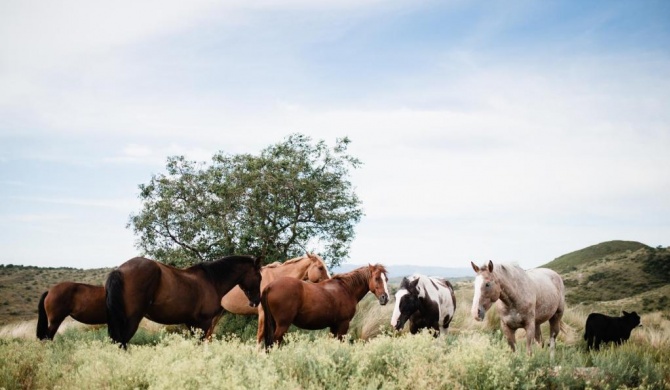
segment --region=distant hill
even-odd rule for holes
[[[610,241],[587,247],[561,256],[543,266],[554,270],[560,273],[562,272],[573,271],[578,268],[586,266],[598,260],[605,258],[610,255],[616,254],[629,251],[634,252],[640,249],[650,249],[648,245],[633,241],[623,241],[618,240],[614,241]]]
[[[563,255],[543,266],[557,271],[563,278],[567,290],[566,297],[568,304],[583,304],[587,305],[597,302],[610,302],[611,306],[631,308],[643,312],[670,309],[670,299],[667,294],[670,290],[670,248],[653,248],[641,243],[632,241],[608,241]]]
[[[411,275],[417,273],[432,276],[437,276],[449,279],[451,278],[474,277],[474,271],[469,267],[464,268],[460,267],[449,267],[427,266],[401,265],[390,265],[386,267],[389,274],[389,278],[393,279]],[[333,269],[333,273],[343,273],[351,271],[366,264],[344,264]]]

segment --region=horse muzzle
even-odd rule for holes
[[[379,300],[380,305],[386,305],[388,303],[389,299],[387,294],[385,293],[378,298]]]

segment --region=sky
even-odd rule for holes
[[[177,0],[96,2],[85,0],[42,1],[3,0],[0,9],[0,264],[87,268],[113,267],[141,253],[127,224],[130,215],[140,210],[138,185],[165,171],[167,156],[183,155],[192,160],[209,161],[216,152],[256,153],[298,131],[333,146],[337,137],[351,138],[350,153],[364,162],[350,177],[364,209],[347,262],[460,267],[489,260],[516,263],[527,269],[539,266],[567,253],[608,240],[633,240],[652,246],[670,246],[670,1],[415,1],[337,0],[241,1]]]

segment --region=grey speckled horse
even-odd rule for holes
[[[540,325],[546,321],[550,322],[550,347],[552,357],[555,347],[555,340],[561,328],[561,321],[565,306],[565,291],[563,282],[560,276],[552,270],[544,268],[539,268],[526,271],[515,265],[495,265],[491,261],[480,267],[471,262],[472,267],[477,274],[474,284],[474,293],[472,309],[472,314],[476,320],[483,321],[486,312],[494,302],[497,302],[497,307],[501,322],[501,328],[511,348],[515,351],[515,333],[517,329],[525,329],[527,342],[526,346],[528,354],[531,354],[531,346],[533,339],[542,344]]]

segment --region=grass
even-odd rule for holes
[[[630,341],[621,347],[608,346],[597,352],[588,352],[582,339],[583,325],[589,311],[581,306],[569,307],[564,316],[565,330],[559,337],[555,358],[552,362],[547,348],[536,347],[531,357],[524,352],[524,331],[517,332],[518,352],[512,353],[500,332],[496,311],[491,309],[484,322],[475,322],[469,313],[472,296],[471,283],[462,283],[456,288],[457,309],[447,337],[435,339],[428,333],[410,335],[407,331],[393,332],[388,324],[393,309],[392,305],[380,306],[371,294],[361,302],[350,329],[348,342],[341,343],[329,336],[326,331],[289,333],[283,346],[266,354],[257,348],[254,331],[245,339],[234,335],[219,336],[209,343],[202,343],[176,327],[165,327],[145,320],[125,352],[109,341],[105,326],[89,327],[70,321],[52,343],[34,340],[34,321],[0,327],[0,388],[178,388],[341,389],[380,388],[387,389],[432,388],[464,389],[579,388],[609,389],[622,388],[670,388],[670,321],[666,313],[658,312],[642,315],[643,327],[634,330]],[[548,330],[544,327],[545,341]]]
[[[670,388],[670,353],[666,333],[660,346],[654,346],[643,333],[619,348],[608,347],[598,352],[587,352],[580,343],[573,344],[559,343],[554,361],[550,361],[548,349],[536,348],[532,357],[522,352],[512,353],[498,331],[466,330],[436,339],[426,332],[417,335],[384,333],[369,339],[342,343],[328,336],[311,337],[307,334],[291,333],[284,347],[266,353],[259,351],[254,342],[230,337],[202,344],[194,338],[163,331],[147,333],[148,342],[134,343],[125,352],[106,339],[99,329],[89,331],[75,328],[51,343],[19,338],[0,338],[0,388],[171,388],[346,389],[373,388],[396,389],[419,388],[480,389],[557,388]]]

